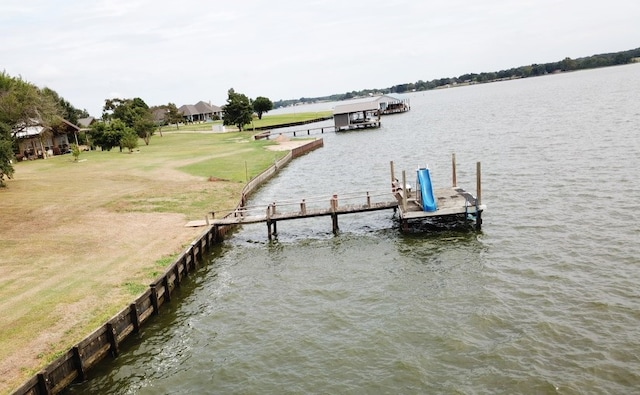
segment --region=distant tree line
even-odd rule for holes
[[[571,71],[604,67],[631,63],[640,57],[640,48],[613,53],[600,54],[582,58],[572,59],[568,57],[560,61],[542,64],[534,64],[492,72],[468,73],[456,77],[435,79],[430,81],[424,81],[420,80],[416,82],[400,84],[381,89],[368,89],[320,97],[310,98],[302,97],[298,99],[280,100],[274,102],[274,108],[284,107],[300,103],[310,103],[322,101],[337,101],[366,96],[373,94],[405,93],[415,91],[423,91],[451,85],[485,83],[509,79],[522,78],[552,74],[558,72]]]

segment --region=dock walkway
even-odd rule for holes
[[[398,206],[398,200],[390,200],[394,197],[390,193],[380,194],[360,193],[343,194],[344,200],[358,200],[365,203],[345,204],[338,203],[343,199],[336,194],[326,197],[315,198],[307,200],[274,202],[266,206],[242,207],[234,210],[224,217],[219,219],[214,219],[209,223],[213,226],[228,226],[259,223],[267,223],[268,235],[270,241],[277,233],[277,222],[290,220],[326,216],[332,216],[333,232],[337,233],[339,229],[338,220],[339,215],[360,213],[374,211],[392,209],[396,210]],[[328,202],[328,207],[317,207],[316,202]],[[385,196],[387,200],[373,201],[374,197],[380,200],[380,196]],[[287,206],[293,206],[297,206],[295,210],[282,211],[287,210]],[[308,207],[308,204],[316,204]]]

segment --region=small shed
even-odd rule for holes
[[[54,146],[57,151],[63,147],[69,149],[69,142],[66,134],[58,135],[53,135],[47,127],[37,125],[25,127],[13,133],[18,142],[19,152],[17,156],[20,159],[28,159],[45,158],[54,155]]]
[[[361,128],[367,128],[380,127],[380,114],[378,100],[369,100],[369,101],[345,104],[336,106],[333,111],[334,119],[334,123],[336,131],[347,130]]]

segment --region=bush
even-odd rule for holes
[[[80,148],[77,144],[73,143],[71,147],[71,151],[74,158],[74,161],[78,161],[79,156],[81,152]]]

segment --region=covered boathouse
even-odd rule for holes
[[[410,110],[409,98],[403,99],[388,95],[369,97],[366,100],[356,99],[346,104],[338,105],[334,108],[334,122],[336,131],[364,128],[380,127],[380,116],[385,115],[406,112]]]
[[[334,120],[335,130],[339,131],[366,128],[377,128],[381,126],[380,117],[379,105],[377,101],[373,100],[373,101],[362,102],[339,105],[334,108]]]

